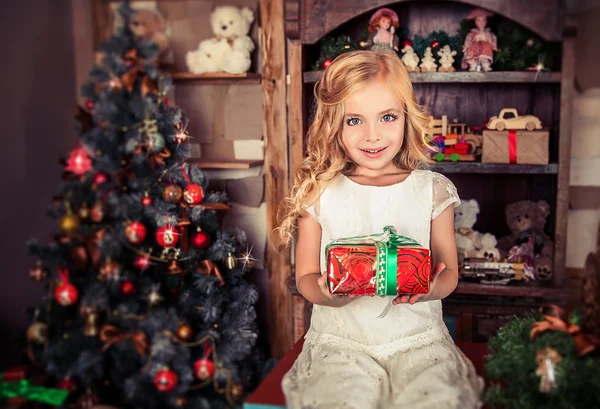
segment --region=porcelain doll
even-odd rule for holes
[[[399,26],[399,19],[397,13],[388,8],[382,8],[377,10],[370,19],[368,30],[369,34],[367,42],[368,47],[373,50],[392,50],[399,51],[399,37],[394,33]]]
[[[486,27],[487,23],[487,18],[493,14],[489,12],[478,8],[472,11],[467,17],[468,20],[475,20],[475,26],[466,37],[463,49],[464,56],[462,62],[462,68],[471,71],[492,71],[491,65],[493,61],[493,51],[497,51],[497,43],[496,36]]]

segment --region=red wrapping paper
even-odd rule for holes
[[[377,251],[375,245],[359,245],[337,246],[330,248],[327,254],[328,264],[328,284],[330,293],[339,295],[372,296],[376,295],[376,283]],[[431,267],[431,259],[429,250],[419,247],[397,247],[397,294],[429,294]]]

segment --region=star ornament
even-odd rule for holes
[[[71,151],[67,160],[67,164],[65,168],[66,171],[71,172],[77,175],[77,176],[81,176],[93,169],[92,168],[92,163],[91,159],[83,147],[78,146]]]

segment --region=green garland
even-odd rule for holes
[[[497,332],[487,343],[491,354],[487,357],[486,370],[487,379],[505,381],[503,385],[495,384],[486,391],[484,401],[492,408],[515,409],[557,409],[600,408],[600,352],[594,351],[583,357],[578,357],[570,334],[548,330],[532,341],[529,334],[533,323],[542,320],[541,315],[536,312],[527,314],[521,318],[515,318]],[[535,360],[537,351],[547,347],[552,347],[560,353],[562,360],[556,367],[556,389],[548,393],[539,392],[540,379],[536,373],[537,366]],[[573,316],[570,321],[577,323],[579,317]]]

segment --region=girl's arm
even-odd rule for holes
[[[326,284],[325,276],[320,273],[320,265],[321,225],[309,214],[304,211],[298,221],[296,252],[296,269],[295,273],[296,277],[296,284],[299,291],[309,302],[332,307],[340,307],[346,305],[353,299],[330,294]]]
[[[421,295],[406,295],[398,297],[394,300],[393,304],[406,303],[413,304],[418,301],[426,301],[442,299],[451,294],[456,288],[458,281],[458,259],[454,231],[454,211],[453,206],[448,206],[441,214],[432,221],[431,226],[431,243],[432,267],[430,293]]]

